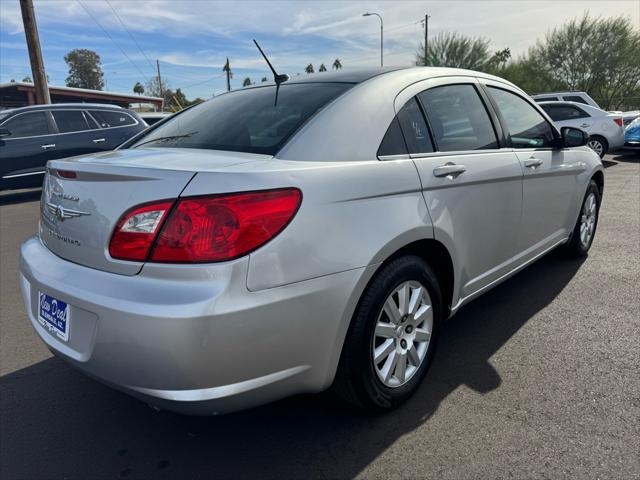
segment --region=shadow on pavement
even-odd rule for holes
[[[41,196],[41,189],[39,188],[34,190],[29,190],[14,192],[7,192],[0,194],[0,205],[9,205],[13,204],[29,202],[34,201],[39,201]]]
[[[401,436],[425,424],[451,392],[463,385],[483,394],[499,387],[503,380],[488,361],[529,319],[546,306],[560,293],[580,268],[581,260],[566,260],[551,254],[463,309],[442,327],[439,349],[431,370],[415,396],[397,411],[381,416],[369,416],[352,410],[336,401],[328,394],[300,396],[248,411],[220,417],[186,417],[164,412],[156,413],[143,404],[84,377],[55,357],[0,378],[0,477],[5,478],[181,478],[204,477],[231,478],[350,478],[358,474]]]

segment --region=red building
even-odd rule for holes
[[[69,87],[49,86],[49,91],[52,103],[102,103],[116,105],[129,109],[132,104],[148,104],[152,106],[157,110],[162,110],[163,98],[144,96],[133,94],[125,94]],[[0,109],[21,107],[36,104],[35,98],[35,88],[32,83],[18,82],[0,83]]]

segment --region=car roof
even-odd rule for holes
[[[116,105],[92,103],[59,103],[55,104],[48,104],[32,105],[23,107],[19,107],[8,110],[1,111],[2,115],[9,113],[13,114],[16,113],[22,113],[31,111],[50,110],[60,110],[81,108],[84,109],[89,108],[93,109],[116,110],[125,110],[124,108]]]
[[[363,68],[359,68],[347,69],[329,72],[321,72],[310,74],[297,74],[291,76],[287,83],[313,83],[324,82],[351,83],[360,83],[379,75],[395,71],[410,68],[408,67],[397,66],[391,67]]]
[[[564,91],[560,92],[556,92],[537,94],[532,96],[533,98],[540,97],[554,96],[563,95],[583,95],[587,96],[589,95],[585,92],[581,91]]]

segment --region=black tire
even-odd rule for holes
[[[378,272],[364,291],[353,317],[344,345],[333,389],[342,399],[358,407],[374,411],[384,411],[393,409],[404,402],[415,392],[430,366],[435,351],[439,326],[442,320],[443,310],[442,295],[436,275],[424,260],[414,255],[407,255],[393,260]],[[417,281],[425,287],[430,297],[433,310],[433,323],[431,335],[423,361],[405,384],[395,387],[388,387],[380,379],[376,373],[372,356],[373,350],[373,338],[376,322],[385,302],[395,289],[407,281]]]
[[[591,180],[584,197],[573,231],[569,240],[564,246],[563,250],[566,255],[573,258],[586,256],[593,242],[596,233],[601,202],[600,192],[595,181]],[[587,244],[584,243],[581,238],[581,226],[586,202],[592,193],[595,197],[596,206],[595,217],[595,221],[593,231]]]
[[[604,157],[608,150],[608,144],[607,140],[603,137],[598,135],[594,135],[589,137],[588,146],[594,150],[599,155],[601,159]],[[594,148],[590,142],[595,142],[600,144],[601,148]]]

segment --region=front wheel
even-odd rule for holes
[[[584,198],[581,209],[569,242],[565,246],[565,252],[570,256],[575,257],[586,256],[592,244],[596,231],[601,200],[600,193],[597,184],[591,179]]]
[[[409,255],[397,259],[385,266],[374,278],[365,291],[354,315],[344,346],[334,386],[336,393],[350,403],[366,409],[382,411],[394,408],[410,397],[418,387],[429,367],[434,353],[438,329],[442,313],[442,298],[437,278],[427,263],[417,256]]]

